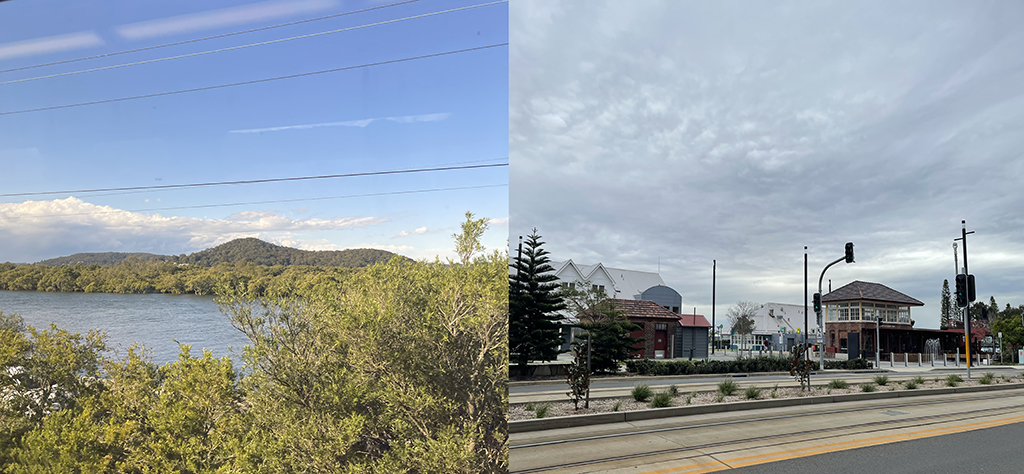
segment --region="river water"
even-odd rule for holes
[[[6,314],[14,313],[23,317],[25,324],[41,329],[49,329],[51,323],[70,332],[86,334],[91,328],[106,332],[107,356],[115,357],[126,354],[127,348],[137,341],[152,349],[152,361],[160,365],[177,360],[179,351],[178,343],[192,345],[192,356],[201,356],[203,348],[211,350],[215,357],[229,356],[233,359],[236,369],[240,368],[241,350],[248,341],[243,334],[234,328],[211,297],[188,295],[164,295],[160,294],[128,295],[93,293],[60,293],[0,291],[0,311]]]

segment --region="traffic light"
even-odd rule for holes
[[[975,301],[976,297],[975,286],[975,278],[973,274],[969,274],[971,275],[967,275],[967,301],[971,302]]]
[[[958,274],[955,279],[955,287],[956,303],[958,307],[962,308],[967,307],[968,303],[967,294],[967,275],[963,274]]]
[[[813,298],[814,311],[816,312],[816,313],[821,311],[821,294],[819,293],[814,293]]]

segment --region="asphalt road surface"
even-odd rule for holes
[[[871,473],[875,472],[928,473],[1024,472],[1024,389],[851,402],[687,416],[515,434],[510,435],[510,474],[540,473],[693,474],[733,469],[761,473]]]

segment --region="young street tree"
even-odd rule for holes
[[[487,230],[489,219],[487,218],[473,219],[474,215],[471,211],[466,211],[466,221],[461,224],[462,234],[452,234],[456,244],[456,252],[459,256],[460,260],[463,265],[470,264],[473,254],[484,251],[484,248],[480,242],[481,235]]]
[[[561,288],[560,293],[569,311],[577,316],[580,327],[587,331],[578,338],[579,345],[585,346],[588,339],[591,339],[591,367],[593,372],[604,372],[615,373],[618,369],[618,362],[628,360],[635,344],[644,340],[643,338],[634,338],[630,336],[631,331],[639,330],[641,327],[629,321],[624,314],[606,294],[603,289],[595,288],[588,281],[573,287]]]
[[[543,248],[537,230],[533,228],[533,233],[527,237],[522,249],[514,258],[509,278],[509,338],[511,357],[516,362],[520,375],[528,375],[528,362],[535,360],[553,360],[557,357],[562,340],[559,333],[561,317],[557,312],[566,308],[557,290],[559,286],[553,282],[557,280],[549,263],[548,253]]]
[[[755,323],[753,318],[760,305],[753,302],[740,301],[729,309],[727,313],[727,318],[730,322],[733,333],[741,335],[749,335],[755,330]]]
[[[941,316],[940,329],[945,330],[950,327],[950,322],[954,320],[953,308],[955,307],[949,287],[948,279],[944,279],[941,296]]]

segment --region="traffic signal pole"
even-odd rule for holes
[[[820,302],[822,290],[822,283],[825,272],[832,266],[843,261],[847,263],[854,263],[854,258],[853,243],[851,242],[846,244],[844,257],[838,259],[832,262],[825,267],[819,276],[818,293],[815,298],[816,302],[816,308],[815,308],[817,320],[821,333],[821,347],[819,351],[819,356],[820,370],[824,371],[824,356],[825,348],[827,347],[825,343],[826,339],[825,322],[822,317],[822,310]]]
[[[973,280],[968,270],[967,255],[967,235],[975,231],[967,232],[966,227],[965,220],[962,220],[962,238],[957,240],[963,240],[964,274],[966,279],[965,284],[965,292],[968,296],[964,311],[965,346],[967,359],[966,368],[968,381],[971,377],[971,367],[970,348],[971,338],[970,309],[969,304],[974,301]]]

